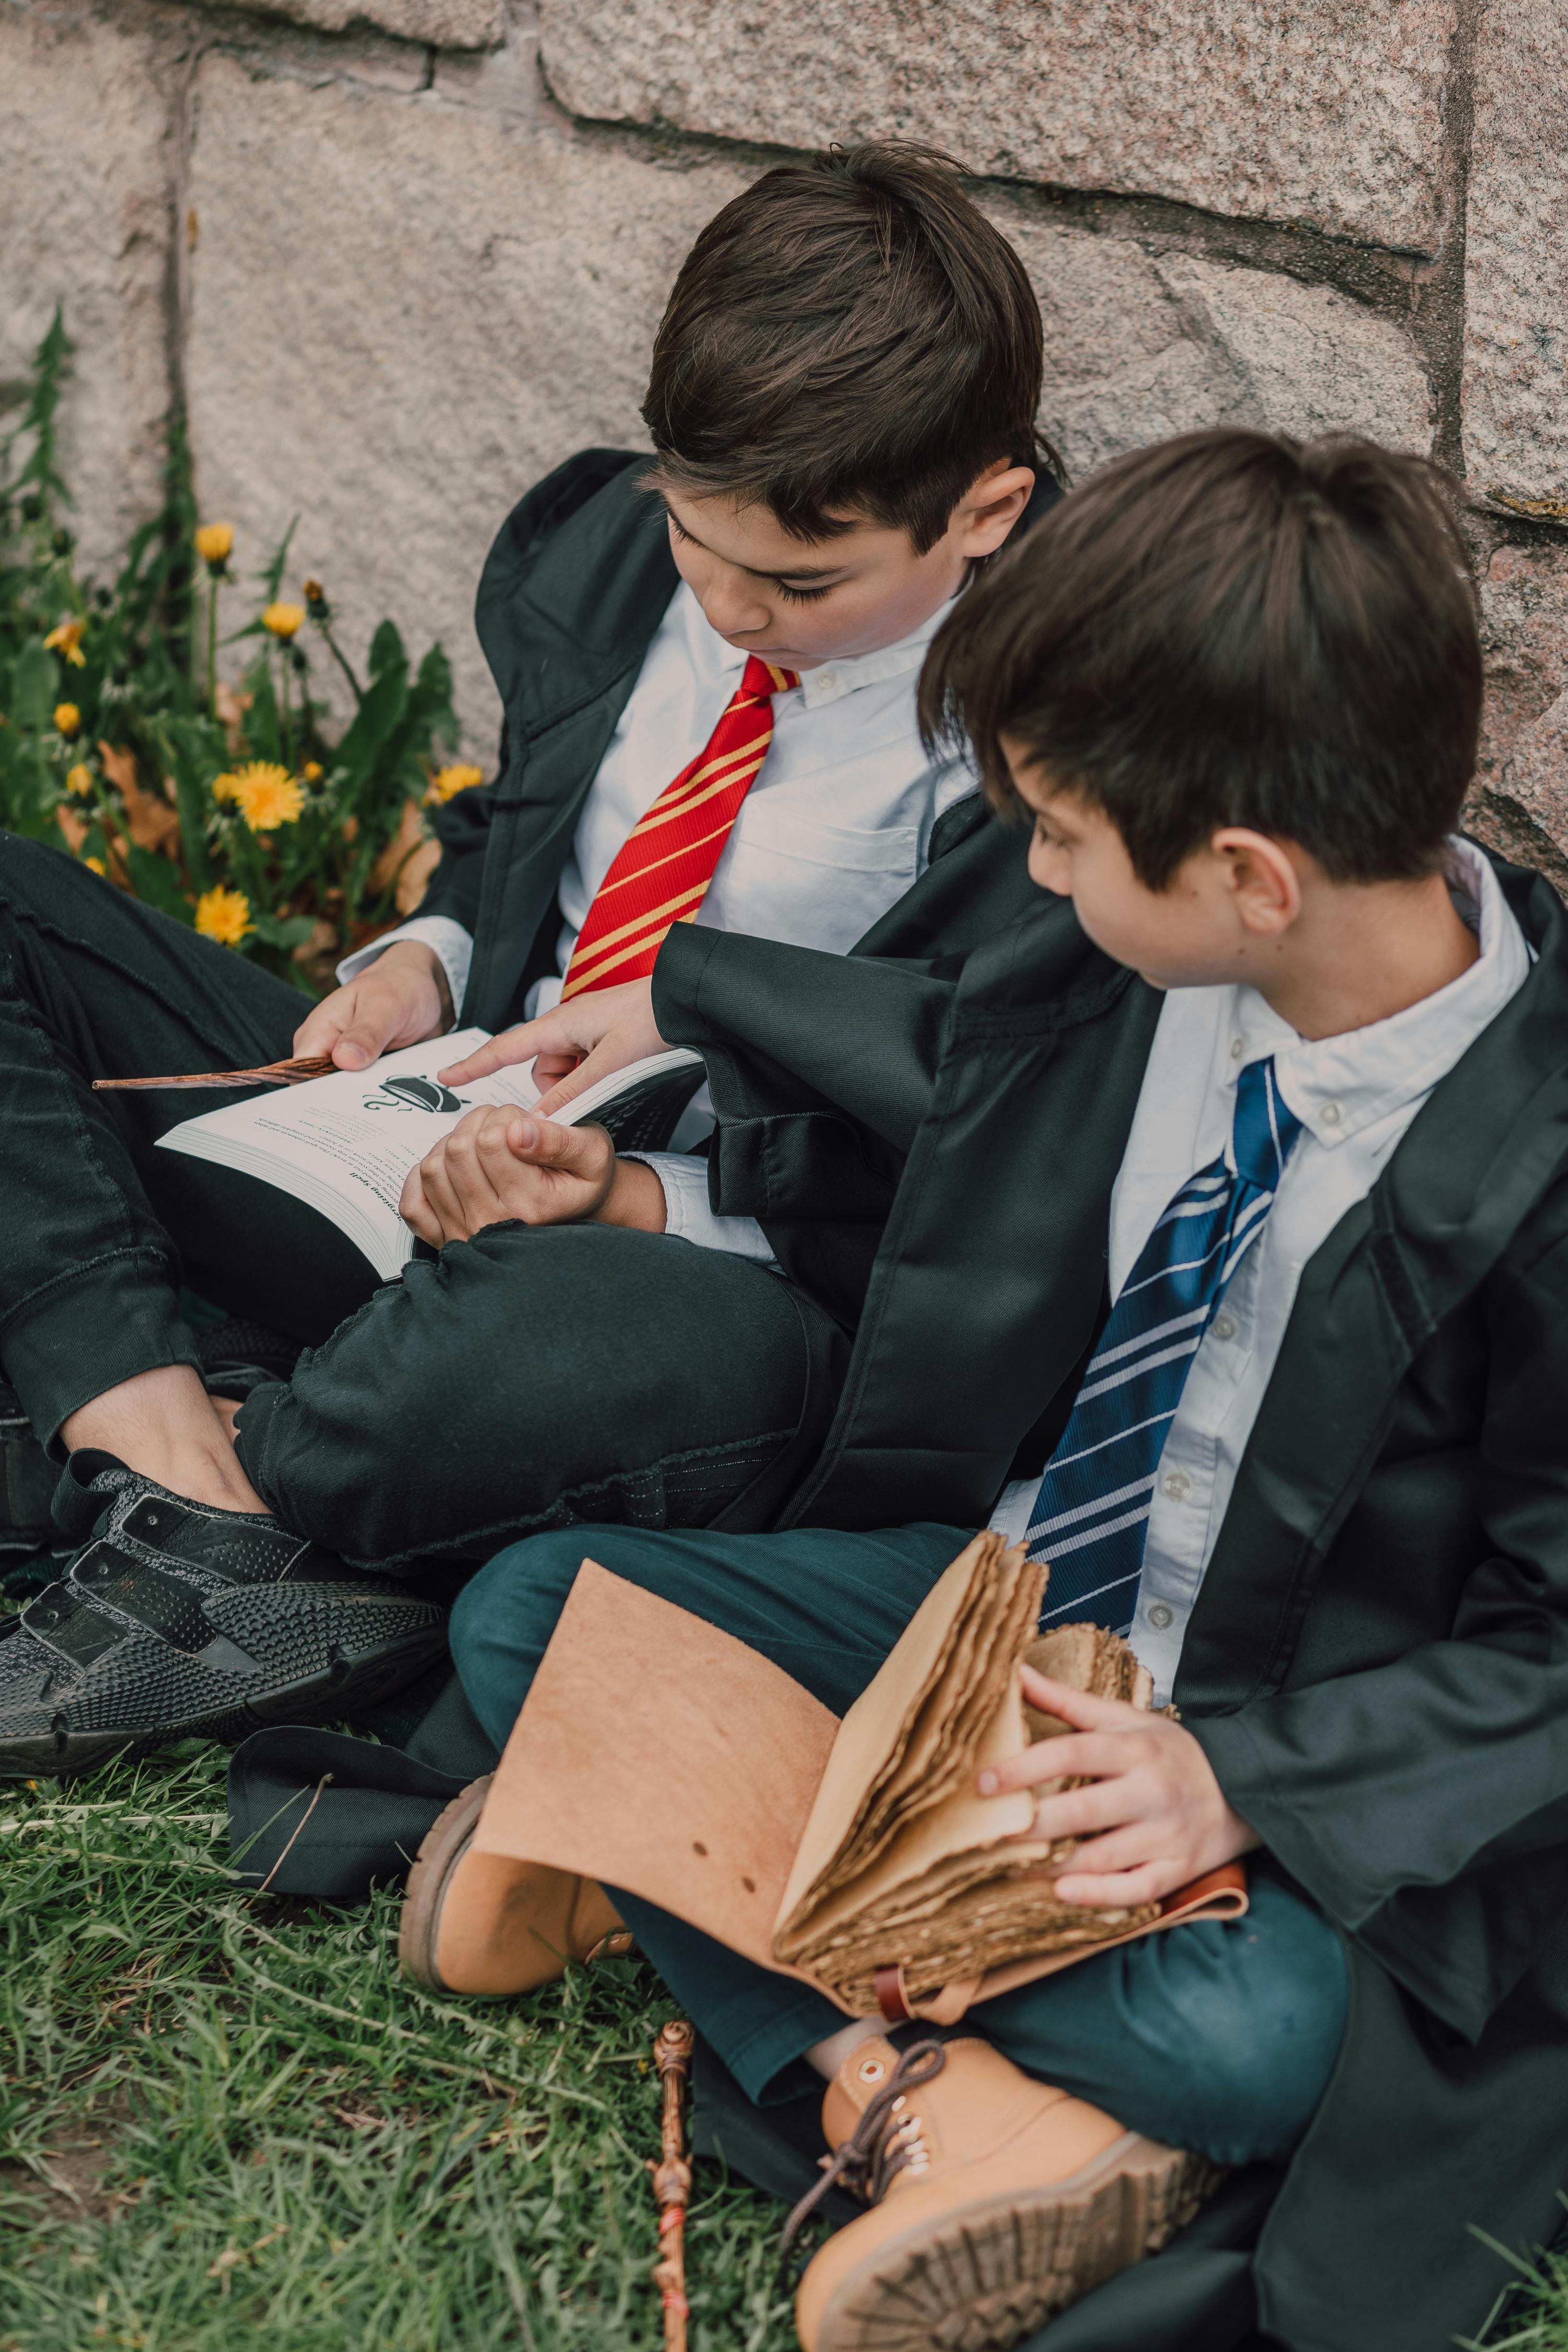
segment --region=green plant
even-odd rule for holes
[[[122,889],[309,988],[327,985],[338,957],[405,915],[418,900],[437,856],[425,808],[483,780],[479,768],[439,763],[439,745],[457,745],[449,664],[437,644],[415,667],[391,621],[374,631],[362,678],[338,639],[325,591],[309,580],[297,604],[282,595],[293,526],[256,579],[260,609],[224,635],[224,606],[236,593],[230,528],[198,524],[183,430],[170,431],[163,509],[135,534],[112,586],[79,574],[58,455],[58,411],[72,350],[58,311],[34,357],[29,402],[0,449],[0,825],[70,852]],[[354,714],[340,730],[312,688],[310,646],[317,644],[347,681]],[[243,669],[232,683],[220,674],[220,656],[234,647]]]

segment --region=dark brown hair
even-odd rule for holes
[[[1070,493],[961,599],[931,646],[921,679],[921,725],[929,746],[969,741],[994,803],[1017,804],[1000,738],[1015,738],[1050,777],[1100,807],[1118,827],[1139,878],[1156,889],[1222,825],[1237,824],[1298,844],[1337,882],[1415,878],[1433,869],[1474,771],[1482,687],[1475,585],[1444,474],[1428,461],[1345,436],[1301,444],[1258,432],[1222,429],[1182,437],[1123,457]]]
[[[653,486],[766,505],[785,530],[803,539],[829,540],[862,515],[907,531],[921,553],[933,545],[975,478],[999,460],[1032,465],[1060,478],[1059,462],[1035,425],[1043,371],[1043,332],[1038,305],[1018,255],[963,191],[957,166],[931,149],[882,142],[829,152],[772,169],[708,223],[682,268],[658,329],[644,415],[660,459]]]

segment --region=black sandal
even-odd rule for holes
[[[92,1533],[64,1573],[16,1616],[0,1621],[0,1776],[62,1775],[192,1736],[234,1739],[268,1724],[330,1721],[391,1692],[429,1665],[446,1648],[446,1611],[400,1581],[348,1569],[336,1556],[287,1532],[274,1518],[192,1504],[101,1454],[76,1454],[61,1480],[54,1514],[68,1536]]]

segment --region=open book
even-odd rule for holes
[[[763,1966],[810,1981],[848,2014],[955,2019],[967,2006],[1117,1943],[1193,1917],[1232,1918],[1247,1909],[1245,1874],[1235,1864],[1140,1909],[1092,1910],[1059,1901],[1053,1882],[1077,1843],[1030,1836],[1037,1800],[1071,1780],[982,1799],[978,1772],[1068,1727],[1025,1706],[1018,1667],[1026,1660],[1069,1685],[1147,1706],[1150,1680],[1121,1637],[1087,1623],[1036,1633],[1045,1570],[985,1531],[943,1573],[873,1680],[841,1722],[769,1660],[700,1619],[585,1560],[495,1775],[473,1848],[580,1873],[656,1903]]]
[[[184,1122],[161,1138],[159,1145],[258,1177],[305,1202],[342,1229],[384,1279],[395,1278],[415,1250],[415,1236],[397,1213],[405,1178],[438,1140],[477,1105],[505,1104],[529,1108],[539,1097],[531,1063],[514,1065],[453,1092],[435,1074],[466,1057],[489,1039],[489,1032],[474,1027],[384,1055],[364,1071],[336,1073],[217,1108]],[[664,1143],[703,1076],[700,1057],[684,1047],[642,1059],[601,1080],[555,1115],[562,1125],[592,1121],[607,1127],[622,1149],[658,1149]]]

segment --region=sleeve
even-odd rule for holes
[[[701,1050],[720,1127],[709,1164],[710,1196],[716,1212],[761,1218],[879,1223],[884,1218],[910,1143],[930,1106],[954,983],[924,968],[847,956],[678,924],[662,945],[652,982],[655,1018],[666,1041]]]
[[[1493,1284],[1484,1305],[1488,1359],[1478,1455],[1481,1555],[1464,1583],[1448,1639],[1425,1643],[1384,1664],[1251,1700],[1229,1715],[1188,1719],[1230,1803],[1329,1916],[1433,2012],[1472,2041],[1568,1916],[1568,1439],[1562,1402],[1568,1390],[1568,1237]]]
[[[703,1160],[689,1155],[657,1152],[628,1152],[623,1157],[639,1160],[655,1169],[665,1194],[668,1234],[701,1246],[741,1256],[770,1267],[777,1266],[773,1251],[760,1225],[750,1217],[715,1214],[710,1204],[707,1165]]]
[[[459,923],[440,916],[419,916],[350,954],[336,966],[337,983],[343,986],[368,968],[390,947],[402,940],[416,940],[430,947],[443,967],[450,992],[455,1015],[462,1003],[471,961],[473,942],[470,933]]]

